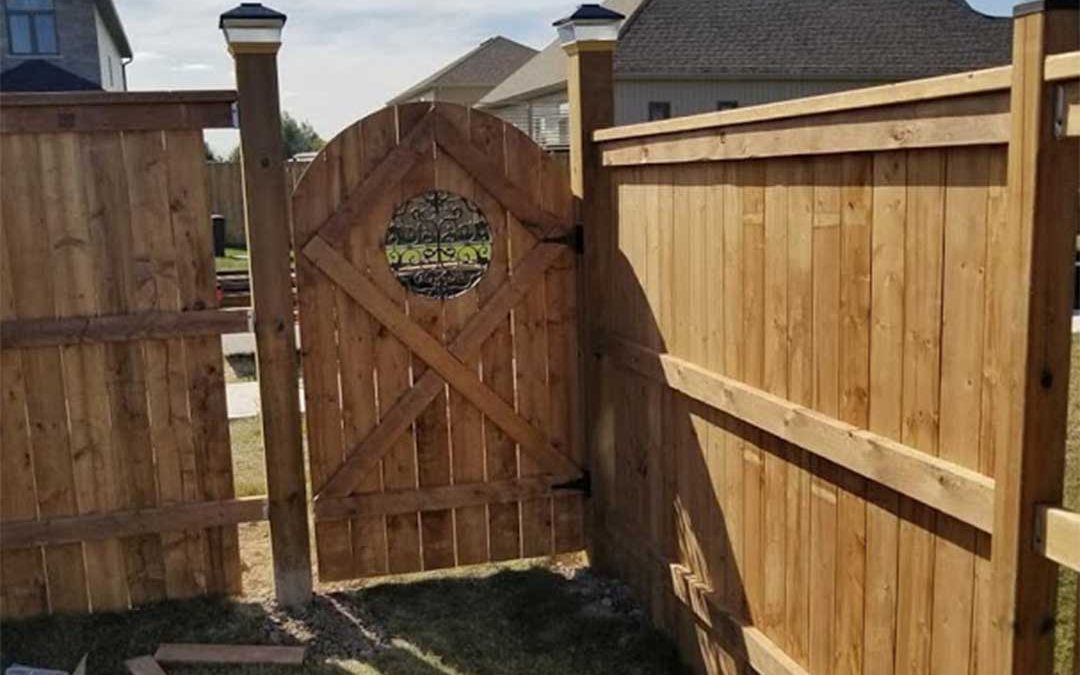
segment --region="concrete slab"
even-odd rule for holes
[[[227,395],[227,407],[229,420],[250,418],[259,416],[261,412],[259,382],[248,382],[230,383],[226,385]],[[305,410],[302,383],[299,390],[301,412]]]

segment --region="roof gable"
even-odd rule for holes
[[[783,79],[814,77],[867,80],[904,80],[999,65],[1010,62],[1011,19],[980,15],[963,0],[646,0],[611,0],[605,5],[630,17],[623,24],[614,62],[618,78],[760,78]],[[566,56],[556,40],[480,100],[482,108],[505,105],[566,87]]]
[[[910,79],[1009,63],[1012,20],[986,16],[975,11],[963,0],[650,0],[623,32],[616,53],[616,72],[627,77],[720,75],[726,77],[824,77],[832,79]]]
[[[68,91],[102,91],[101,87],[97,84],[81,77],[42,59],[30,59],[0,74],[0,91],[9,92],[45,92]]]
[[[402,102],[434,87],[463,86],[495,86],[531,58],[537,54],[536,50],[502,36],[496,36],[483,42],[479,46],[398,95],[389,102],[392,104]]]
[[[565,85],[567,57],[557,38],[551,42],[540,52],[501,82],[478,102],[481,107],[506,104],[520,98],[537,95]],[[609,0],[602,5],[627,17],[631,17],[642,4],[642,0]],[[628,18],[623,25],[624,29],[631,22]]]

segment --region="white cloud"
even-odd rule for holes
[[[575,0],[533,0],[527,7],[504,0],[267,0],[267,4],[289,15],[279,60],[283,104],[294,116],[310,121],[323,137],[330,138],[353,121],[380,108],[391,97],[488,38],[498,33],[540,49],[555,35],[550,23],[575,5]],[[236,4],[236,0],[192,0],[182,3],[164,0],[117,0],[118,9],[137,56],[128,69],[130,87],[139,89],[233,88],[233,64],[217,26],[218,14]],[[214,148],[225,153],[235,141],[225,134],[207,134]]]
[[[186,72],[209,71],[215,69],[211,65],[203,63],[187,63],[172,67],[172,70],[180,72]]]

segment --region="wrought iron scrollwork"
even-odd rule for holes
[[[391,270],[406,289],[424,296],[442,299],[453,298],[466,292],[478,283],[490,265],[492,248],[491,232],[485,217],[475,204],[460,195],[441,190],[432,190],[411,198],[396,207],[385,236],[384,251]]]

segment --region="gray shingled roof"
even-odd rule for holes
[[[909,79],[1009,63],[1012,20],[983,16],[962,0],[649,0],[625,28],[616,53],[616,73],[632,77],[653,75],[688,76],[708,73],[734,77],[807,77],[893,79]]]
[[[565,86],[567,58],[557,39],[549,43],[545,48],[499,84],[478,102],[479,107],[508,103],[520,97],[530,97],[561,88]],[[629,17],[641,6],[642,0],[609,0],[602,5]]]
[[[636,4],[641,0],[615,0],[605,4],[631,17],[624,23],[616,53],[615,69],[619,78],[670,78],[707,76],[721,78],[805,78],[903,80],[1006,64],[1010,61],[1011,19],[983,16],[962,0],[644,0],[636,12],[622,10],[619,5]],[[565,87],[565,55],[555,41],[482,99],[479,105],[491,108]]]
[[[501,36],[496,36],[485,41],[476,48],[398,95],[388,103],[393,104],[402,102],[435,87],[458,86],[495,86],[531,58],[537,54],[536,50]]]

